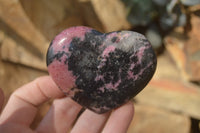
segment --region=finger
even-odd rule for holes
[[[11,96],[9,100],[0,117],[0,124],[3,123],[9,122],[27,125],[30,125],[34,118],[36,114],[37,110],[37,106],[45,102],[51,98],[57,98],[63,96],[63,94],[57,87],[53,81],[49,76],[44,76],[46,77],[41,77],[23,86],[15,91]]]
[[[69,130],[77,116],[80,111],[82,107],[71,99],[67,97],[68,98],[65,98],[54,100],[53,104],[49,111],[36,130],[37,131],[41,133],[64,133]]]
[[[103,133],[112,133],[110,132],[117,133],[123,133],[127,132],[127,130],[132,120],[134,114],[134,110],[133,103],[129,102],[128,103],[120,107],[112,112],[103,130]]]
[[[2,89],[0,87],[0,112],[3,106],[4,100],[4,94]]]
[[[89,110],[86,110],[80,117],[73,128],[71,132],[72,133],[97,133],[101,132],[101,131],[103,128],[110,114],[109,112],[104,114],[98,114],[93,112]]]
[[[34,131],[29,128],[26,127],[26,126],[18,124],[12,123],[6,123],[8,124],[4,124],[0,126],[0,133],[36,133]]]

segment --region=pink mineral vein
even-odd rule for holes
[[[114,84],[112,83],[105,84],[105,87],[108,89],[117,90],[117,88],[121,82],[121,79],[119,80]]]
[[[56,44],[56,47],[54,47],[54,52],[62,51],[63,50],[63,46],[67,46],[66,47],[65,51],[68,52],[69,45],[74,37],[81,38],[79,39],[84,40],[84,37],[85,33],[91,30],[91,28],[88,28],[87,26],[87,28],[83,26],[79,26],[81,27],[74,27],[67,29],[63,31],[58,35],[57,35],[53,41],[53,44]]]
[[[109,53],[114,52],[116,47],[112,45],[108,46],[103,52],[102,57],[106,57],[104,56],[108,57],[109,55]]]
[[[48,71],[52,72],[50,74],[53,79],[57,84],[60,87],[58,88],[62,88],[63,92],[67,94],[68,92],[69,94],[70,89],[74,87],[75,85],[75,83],[76,77],[74,76],[73,75],[70,71],[66,72],[63,71],[69,70],[68,69],[68,65],[66,65],[56,60],[48,66]]]

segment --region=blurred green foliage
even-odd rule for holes
[[[189,25],[190,23],[190,12],[188,11],[188,7],[193,6],[197,4],[200,4],[200,0],[121,0],[125,5],[127,9],[127,18],[129,22],[133,25],[133,27],[141,26],[146,27],[146,29],[144,33],[150,41],[154,43],[155,47],[158,48],[158,46],[162,44],[162,40],[163,36],[164,36],[174,28],[179,26],[183,26],[185,27]]]

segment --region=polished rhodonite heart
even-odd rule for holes
[[[72,27],[65,30],[55,37],[49,47],[47,54],[47,64],[49,73],[60,89],[68,96],[83,106],[98,113],[104,113],[125,103],[141,91],[147,84],[152,77],[155,71],[157,62],[155,54],[149,41],[142,35],[138,33],[130,31],[120,31],[107,33],[103,34],[91,28],[80,26],[76,27]]]

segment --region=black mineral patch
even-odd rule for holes
[[[61,59],[63,55],[67,56],[68,58],[69,54],[64,51],[60,51],[55,54],[53,48],[54,47],[49,47],[49,49],[47,53],[47,55],[46,62],[48,67],[54,60],[57,60],[61,62]]]
[[[84,91],[77,92],[73,98],[74,100],[83,105],[92,109],[93,107],[102,109],[102,112],[108,111],[102,107],[111,108],[116,107],[132,97],[132,95],[136,94],[142,88],[136,85],[138,81],[133,81],[133,79],[128,79],[128,71],[132,63],[138,63],[138,56],[132,56],[133,53],[129,53],[116,48],[114,52],[110,52],[108,57],[106,57],[106,61],[104,66],[100,69],[97,69],[97,66],[100,65],[100,60],[97,60],[103,51],[98,48],[103,42],[102,38],[96,37],[96,34],[101,34],[96,31],[94,36],[94,31],[91,33],[86,33],[84,41],[80,41],[80,39],[75,37],[71,42],[69,50],[71,51],[71,55],[68,62],[69,70],[73,72],[74,75],[78,77],[76,81],[77,88]],[[142,63],[144,64],[138,64],[130,71],[133,71],[133,74],[137,74],[141,71],[141,66],[145,67],[147,62]],[[114,84],[118,82],[121,79],[116,91],[112,90],[114,88],[106,88],[105,85],[110,83]],[[94,80],[99,75],[103,75],[104,81],[100,80]],[[97,91],[99,87],[104,88],[104,92]],[[118,38],[113,36],[112,40],[113,44]],[[145,85],[138,85],[143,86]]]
[[[53,62],[54,56],[54,52],[52,47],[49,47],[47,54],[46,62],[47,66]],[[50,45],[51,45],[51,44],[50,43]]]
[[[114,37],[110,40],[114,43],[118,40],[118,37]]]

